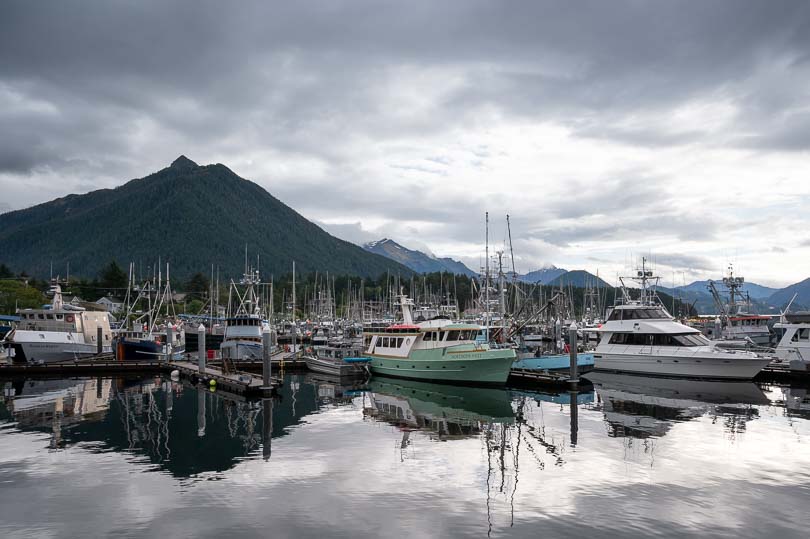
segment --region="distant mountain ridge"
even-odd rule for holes
[[[429,255],[421,251],[409,249],[388,238],[366,243],[362,247],[368,252],[383,256],[399,263],[418,273],[446,272],[470,276],[478,275],[464,264],[451,258],[442,258]]]
[[[519,276],[520,280],[525,282],[546,284],[556,279],[567,272],[567,270],[562,268],[558,268],[552,265],[529,272],[525,275]]]
[[[584,270],[575,270],[565,272],[546,284],[552,287],[567,286],[571,286],[579,288],[593,287],[604,288],[609,288],[610,286],[606,281]]]
[[[171,264],[172,276],[182,277],[195,272],[207,273],[215,263],[225,278],[238,277],[244,269],[246,245],[252,265],[258,262],[263,278],[291,273],[293,260],[299,272],[328,271],[332,273],[376,277],[388,271],[411,275],[410,269],[387,258],[370,253],[351,243],[333,237],[277,199],[260,186],[240,177],[222,164],[200,166],[181,155],[168,167],[142,178],[132,180],[114,189],[103,189],[80,195],[71,195],[29,208],[0,215],[0,261],[17,271],[25,271],[34,276],[48,277],[51,261],[61,274],[69,262],[71,275],[93,277],[103,265],[114,259],[124,267],[131,261],[145,270],[160,259]]]
[[[810,309],[810,278],[789,286],[777,291],[768,298],[768,303],[777,308],[784,309],[793,298],[795,293],[796,297],[791,306],[791,311],[795,311],[799,309]]]
[[[779,291],[779,289],[764,286],[750,282],[745,282],[742,288],[743,292],[747,292],[752,299],[767,299],[775,293]],[[694,292],[703,292],[709,294],[708,289],[709,281],[707,280],[693,282],[687,285],[675,287],[671,290],[678,290]],[[716,286],[722,289],[722,280],[715,280]]]

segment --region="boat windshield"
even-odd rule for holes
[[[706,346],[711,342],[708,339],[699,333],[689,334],[656,334],[634,333],[614,333],[609,340],[609,344],[618,344],[648,346],[674,346],[687,347]]]
[[[614,309],[609,318],[610,321],[617,320],[630,320],[653,319],[672,319],[662,308],[640,308],[638,309]]]

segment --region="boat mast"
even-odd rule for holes
[[[295,355],[296,339],[297,330],[296,321],[296,293],[295,270],[295,262],[293,259],[292,268],[292,333],[293,331],[292,340],[292,351]]]
[[[489,269],[488,230],[488,211],[485,214],[485,289],[485,335],[487,343],[489,343],[489,278],[490,280]]]

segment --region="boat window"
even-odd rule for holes
[[[44,315],[42,314],[38,314],[37,316],[40,320],[44,319]]]
[[[423,335],[423,340],[426,341],[432,341],[433,339],[433,333],[435,332],[425,332]]]
[[[676,346],[682,346],[691,347],[704,345],[701,341],[691,335],[677,335],[672,337],[673,340]]]
[[[622,333],[614,333],[609,340],[609,344],[627,344],[627,340],[628,334]]]
[[[63,319],[63,315],[61,314],[56,314],[55,316],[57,320],[61,320]]]
[[[397,339],[397,348],[402,347],[403,341],[404,343],[404,338],[401,337]]]
[[[448,332],[447,342],[448,341],[455,341],[459,340],[459,336],[461,332],[458,330],[452,330]]]
[[[810,328],[801,328],[799,331],[799,338],[802,340],[810,340]]]

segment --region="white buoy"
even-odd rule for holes
[[[179,380],[180,375],[180,371],[176,369],[171,371],[170,376],[172,380]]]

